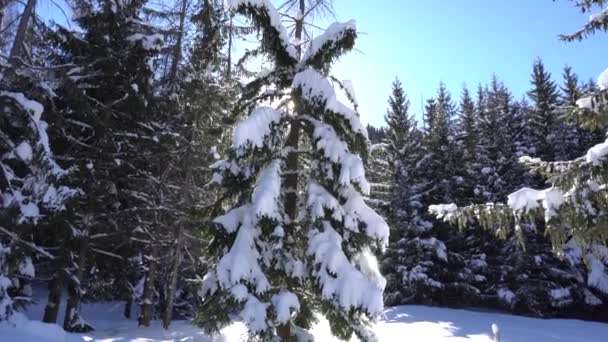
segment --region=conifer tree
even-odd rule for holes
[[[530,136],[533,144],[536,151],[534,156],[547,160],[554,160],[557,154],[555,150],[558,142],[557,132],[558,124],[558,115],[555,110],[558,105],[559,96],[557,86],[551,78],[551,74],[546,70],[542,60],[538,59],[534,62],[531,82],[532,88],[528,93],[534,107],[528,126]]]
[[[56,218],[57,214],[65,209],[65,204],[78,193],[78,189],[66,186],[65,179],[71,170],[62,168],[58,163],[49,138],[49,119],[54,95],[48,86],[49,74],[44,67],[44,62],[31,55],[25,58],[25,50],[33,50],[29,40],[24,37],[31,25],[35,2],[29,1],[20,16],[17,36],[12,42],[11,52],[8,61],[0,59],[0,321],[10,320],[16,309],[22,309],[31,302],[32,290],[30,283],[35,277],[34,259],[41,258],[46,260],[54,258],[35,238],[45,224]],[[0,4],[0,11],[5,12],[8,2]],[[39,33],[32,32],[31,37]]]
[[[52,95],[44,86],[48,76],[45,72],[35,72],[34,68],[17,62],[17,54],[12,63],[0,64],[0,244],[0,320],[9,320],[15,310],[29,304],[32,295],[29,283],[36,274],[32,260],[34,256],[40,256],[46,259],[53,259],[52,255],[36,244],[34,236],[38,234],[44,219],[49,220],[55,217],[57,213],[65,209],[65,203],[77,194],[77,190],[66,186],[64,181],[69,171],[59,165],[51,148],[49,137],[46,105],[50,106]]]
[[[465,86],[464,86],[461,94],[460,107],[459,109],[461,122],[461,130],[463,135],[464,149],[464,160],[469,163],[476,159],[476,151],[478,143],[478,139],[477,120],[478,120],[475,109],[475,105],[469,91]]]
[[[143,21],[143,1],[122,3],[83,0],[74,3],[75,19],[83,32],[60,28],[47,38],[57,46],[51,57],[56,64],[70,66],[58,74],[56,92],[63,95],[55,102],[54,138],[57,154],[68,160],[77,171],[70,175],[69,182],[82,191],[82,195],[70,204],[48,243],[59,249],[49,287],[49,297],[43,320],[47,322],[56,322],[63,287],[67,287],[68,295],[64,329],[70,331],[87,331],[93,328],[78,313],[87,281],[83,277],[96,277],[94,270],[101,270],[106,276],[113,273],[113,293],[124,293],[127,285],[124,272],[117,271],[128,267],[128,258],[132,257],[131,237],[138,234],[145,235],[158,228],[159,198],[162,161],[151,162],[149,156],[160,154],[163,125],[153,123],[161,118],[153,109],[153,70],[152,59],[161,48],[162,36]],[[126,239],[127,243],[116,243],[119,247],[111,247],[117,239]]]
[[[580,265],[581,256],[587,258],[588,276],[586,281],[589,286],[606,296],[608,274],[606,270],[604,247],[608,236],[605,214],[606,202],[605,186],[606,180],[605,154],[608,150],[605,142],[594,146],[582,157],[568,161],[544,161],[524,156],[521,161],[546,178],[552,187],[541,190],[522,188],[508,196],[506,204],[487,204],[458,208],[454,205],[438,205],[429,207],[437,216],[456,223],[461,227],[467,227],[469,220],[476,220],[483,226],[496,232],[498,236],[505,237],[513,230],[525,247],[525,231],[539,222],[545,224],[544,232],[549,237],[555,252],[559,255],[576,256],[568,258],[573,265]],[[598,91],[577,100],[573,115],[580,123],[589,127],[605,126],[607,103],[608,71],[604,71],[598,79]],[[579,39],[592,32],[598,24],[593,22],[604,19],[602,13],[591,17],[592,22],[582,30],[570,36],[564,36],[565,40]],[[596,5],[602,5],[604,1],[579,1],[578,4],[584,12]],[[597,297],[591,297],[585,292],[587,302],[598,304]],[[538,103],[548,103],[551,101],[538,101],[539,98],[549,99],[553,96],[537,96]],[[539,78],[547,80],[547,76]]]
[[[214,180],[226,189],[223,195],[229,206],[219,212],[210,249],[216,252],[214,265],[204,277],[201,292],[203,304],[196,322],[208,330],[216,330],[231,321],[231,316],[235,314],[246,323],[252,334],[264,338],[278,337],[284,341],[305,334],[304,330],[310,328],[316,312],[325,315],[331,323],[332,333],[345,340],[355,333],[364,340],[372,337],[365,327],[369,321],[381,313],[384,279],[380,274],[373,254],[388,243],[388,228],[383,219],[364,203],[363,195],[369,192],[361,157],[355,153],[365,153],[367,146],[367,133],[356,112],[337,100],[334,88],[328,77],[332,61],[352,48],[356,37],[354,22],[333,24],[322,34],[310,42],[308,50],[299,58],[280,20],[279,14],[269,1],[236,0],[229,3],[230,8],[248,17],[262,32],[260,51],[270,58],[274,66],[270,72],[260,76],[245,87],[237,115],[244,111],[250,113],[235,126],[230,158],[216,163]],[[287,187],[290,155],[305,156],[312,167],[306,170],[298,170],[298,178],[304,185],[305,192],[297,192],[294,183]],[[298,144],[298,150],[293,150],[289,130],[300,129],[307,144]],[[301,212],[297,217],[289,214],[288,196],[295,198]],[[274,99],[275,106],[259,106],[266,99]]]

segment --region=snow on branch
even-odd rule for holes
[[[328,67],[333,59],[337,59],[340,55],[353,48],[356,35],[356,24],[354,20],[343,23],[336,22],[332,24],[326,29],[324,33],[312,40],[308,49],[304,55],[302,61],[303,64],[310,65],[322,70]]]
[[[445,204],[431,205],[429,207],[429,212],[434,215],[439,219],[444,218],[447,220],[451,219],[450,218],[458,209],[457,205],[453,203],[449,204]]]
[[[337,199],[322,186],[315,182],[311,181],[308,185],[307,190],[307,208],[313,220],[321,219],[325,218],[325,212],[329,211],[333,220],[343,223],[344,227],[353,232],[359,232],[360,227],[365,227],[365,234],[369,237],[380,242],[381,248],[387,247],[388,243],[389,232],[390,230],[385,220],[366,204],[362,195],[350,186],[342,189],[340,195],[345,198],[345,202],[341,205],[339,200]]]
[[[269,53],[276,53],[277,60],[283,64],[289,64],[294,65],[297,61],[297,54],[295,48],[290,42],[287,31],[282,23],[280,15],[276,9],[269,0],[227,0],[228,9],[252,17],[256,26],[263,26],[265,39],[271,42],[278,42],[280,46],[274,46],[276,49],[269,49],[263,46],[262,48]]]
[[[581,29],[573,34],[565,35],[560,36],[561,39],[567,41],[581,40],[598,31],[604,30],[608,30],[608,7],[600,12],[591,14],[589,18],[589,22]],[[589,8],[586,8],[587,11]]]
[[[314,229],[309,234],[309,241],[308,254],[314,259],[314,263],[320,266],[314,268],[313,274],[321,288],[322,298],[335,304],[347,311],[353,309],[361,308],[373,317],[380,315],[383,309],[383,290],[387,282],[378,271],[377,262],[371,253],[357,255],[354,264],[347,258],[342,249],[342,238],[327,221],[323,221],[322,229]]]
[[[370,186],[365,176],[365,171],[362,159],[358,156],[349,152],[346,145],[337,135],[333,128],[329,125],[309,117],[309,120],[314,126],[313,136],[317,150],[322,151],[324,156],[333,163],[340,165],[340,173],[338,181],[340,185],[347,186],[356,183],[364,194],[369,194],[370,190]]]
[[[143,49],[149,51],[159,51],[163,49],[164,43],[163,35],[159,33],[149,34],[136,33],[129,36],[128,35],[127,40],[133,43],[141,43]]]
[[[327,78],[322,75],[314,69],[309,68],[295,75],[292,85],[294,89],[298,88],[301,89],[303,98],[311,104],[321,104],[326,112],[333,113],[342,117],[348,122],[353,131],[367,138],[367,131],[361,122],[358,113],[339,101],[336,96],[334,88]]]
[[[246,118],[237,124],[234,131],[233,138],[233,147],[237,152],[238,155],[243,155],[249,146],[260,148],[264,147],[268,137],[270,136],[273,131],[273,127],[279,123],[282,117],[282,113],[270,107],[263,106],[257,108]]]
[[[346,228],[355,231],[363,224],[367,236],[381,242],[381,248],[383,249],[388,245],[389,233],[390,230],[385,220],[364,202],[364,198],[362,195],[351,187],[342,191],[341,195],[345,197],[346,201],[343,206],[346,214],[344,220],[344,224]]]

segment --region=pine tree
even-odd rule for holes
[[[231,315],[236,314],[246,323],[252,334],[265,338],[275,336],[287,341],[314,322],[314,313],[322,313],[331,321],[332,333],[342,338],[349,338],[353,332],[363,338],[370,337],[364,327],[368,321],[381,313],[384,280],[378,271],[373,253],[384,246],[388,239],[388,228],[381,217],[365,204],[362,194],[369,192],[369,185],[365,178],[362,159],[355,153],[366,151],[367,135],[357,113],[336,99],[335,90],[327,77],[333,60],[352,49],[356,35],[354,23],[333,24],[327,31],[310,42],[308,50],[299,58],[289,40],[276,10],[269,1],[230,1],[231,8],[248,17],[262,32],[261,50],[273,63],[275,68],[246,85],[239,107],[250,114],[235,126],[229,159],[216,163],[214,180],[223,186],[228,210],[220,210],[210,250],[217,252],[215,265],[204,278],[201,291],[204,301],[196,322],[209,330],[216,330],[231,321]],[[305,183],[305,193],[296,192],[295,184],[288,182],[289,160],[295,154],[298,158],[305,157],[312,167],[306,170],[298,170],[298,181]],[[304,142],[294,151],[289,130],[300,129]],[[289,195],[302,208],[298,217],[289,215],[291,202],[284,200]],[[274,98],[277,107],[257,106],[262,100]],[[272,86],[273,91],[267,91],[265,86]]]

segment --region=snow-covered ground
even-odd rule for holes
[[[605,341],[608,334],[608,324],[575,320],[545,320],[493,313],[418,306],[402,306],[385,310],[385,318],[374,327],[382,342],[398,341],[445,342],[467,341],[472,342],[492,341],[492,324],[499,326],[502,342],[594,342]],[[33,320],[29,320],[24,316],[17,319],[15,326],[9,326],[5,323],[0,323],[0,341],[41,342],[153,342],[157,341],[194,342],[235,342],[244,340],[245,329],[242,324],[237,323],[223,330],[220,336],[210,337],[197,328],[184,321],[173,322],[171,329],[165,332],[157,320],[150,328],[138,328],[135,320],[126,320],[122,318],[122,304],[107,303],[103,304],[84,304],[83,315],[97,328],[95,332],[83,334],[67,334],[58,326],[37,321],[42,315],[44,301],[40,300],[38,304],[31,307],[27,314]],[[315,328],[313,332],[318,341],[325,342],[337,341],[330,337],[328,321],[322,321]],[[63,311],[59,315],[63,319]]]

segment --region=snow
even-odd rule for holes
[[[608,8],[607,8],[602,11],[598,13],[594,13],[590,15],[589,21],[592,22],[601,22],[607,18],[608,16]]]
[[[545,220],[548,221],[556,215],[559,208],[564,201],[564,194],[558,189],[553,187],[543,190],[537,190],[525,187],[515,192],[508,195],[507,205],[515,211],[526,212],[536,209],[540,203],[545,210]]]
[[[252,6],[262,10],[265,10],[270,20],[270,24],[277,32],[283,46],[289,55],[295,60],[297,60],[297,54],[294,46],[289,41],[289,37],[286,29],[282,23],[281,16],[272,4],[270,0],[226,0],[227,8],[230,10],[237,10],[241,6]]]
[[[253,212],[259,217],[264,217],[278,219],[281,217],[281,211],[279,207],[281,188],[281,174],[282,162],[279,160],[274,160],[271,165],[261,172],[252,194]]]
[[[450,218],[458,209],[457,205],[453,203],[449,204],[444,204],[430,205],[429,208],[429,212],[436,216],[438,219],[444,218],[447,220],[451,219]]]
[[[36,277],[35,276],[35,270],[32,261],[31,257],[25,257],[20,261],[19,266],[19,274],[25,276],[32,278]]]
[[[608,140],[605,141],[605,142],[595,145],[588,150],[586,155],[585,158],[587,162],[593,164],[591,165],[597,166],[603,161],[605,157],[608,153]]]
[[[566,288],[557,288],[555,289],[550,289],[549,293],[552,299],[553,300],[552,305],[558,307],[565,306],[569,304],[571,304],[572,300],[570,289]]]
[[[269,305],[260,301],[257,297],[250,295],[243,309],[240,314],[241,317],[245,322],[249,328],[255,332],[262,331],[267,328],[266,317],[266,312]]]
[[[26,162],[27,162],[31,161],[33,157],[33,153],[31,145],[27,142],[23,141],[15,148],[15,152],[18,157],[22,160]]]
[[[321,230],[315,229],[309,233],[309,241],[308,254],[314,258],[314,263],[319,266],[313,268],[313,275],[316,279],[321,289],[323,299],[330,301],[347,311],[351,309],[361,308],[372,317],[380,315],[383,309],[383,292],[386,282],[384,278],[371,267],[367,267],[365,273],[355,267],[348,259],[342,249],[342,238],[334,229],[328,221],[323,221]]]
[[[355,91],[353,83],[351,80],[343,80],[342,82],[342,86],[343,86],[348,97],[353,103],[356,106],[358,106],[358,102]]]
[[[6,96],[11,98],[17,102],[23,109],[27,111],[33,116],[34,120],[40,120],[43,111],[43,107],[38,101],[31,100],[26,97],[21,93],[17,93],[4,91],[0,91],[0,96]]]
[[[273,126],[277,124],[281,119],[282,113],[270,107],[263,106],[257,108],[246,118],[236,125],[233,135],[233,146],[241,156],[244,152],[244,148],[251,146],[262,148],[268,136],[271,134]]]
[[[273,296],[272,299],[273,304],[276,310],[277,322],[281,323],[285,323],[289,321],[292,316],[292,312],[298,312],[300,308],[300,304],[296,295],[287,291],[283,291],[278,294]]]
[[[380,241],[383,248],[388,245],[389,233],[390,230],[385,220],[370,207],[366,204],[362,195],[351,187],[350,187],[342,191],[342,196],[347,199],[343,206],[345,211],[344,222],[345,227],[353,231],[357,231],[360,223],[364,223],[366,235],[378,241]]]
[[[598,256],[594,253],[587,254],[587,261],[589,272],[587,281],[588,285],[599,290],[605,294],[608,294],[608,270],[606,270],[606,266]]]
[[[582,109],[587,109],[592,110],[594,109],[594,105],[593,98],[591,97],[585,97],[578,99],[576,102],[577,107],[581,108]]]
[[[312,68],[308,68],[295,75],[292,86],[301,89],[303,98],[308,102],[312,104],[324,104],[325,111],[331,112],[343,117],[349,124],[351,128],[355,133],[359,133],[367,138],[367,130],[361,122],[358,113],[341,102],[337,98],[334,88],[328,79]]]
[[[602,341],[608,334],[608,324],[562,319],[539,319],[495,313],[417,306],[402,306],[389,308],[383,312],[383,319],[371,326],[381,342],[401,342],[405,340],[419,342],[491,342],[495,331],[499,330],[503,342],[593,342]],[[210,337],[186,321],[173,321],[169,330],[163,330],[160,321],[153,321],[149,328],[137,327],[136,314],[129,320],[123,319],[121,314],[123,307],[121,303],[100,303],[94,304],[82,303],[83,316],[88,317],[96,327],[96,331],[82,334],[66,333],[56,324],[48,324],[26,318],[18,313],[12,323],[0,322],[0,334],[2,341],[45,342],[109,342],[113,341],[130,342],[186,342],[238,342],[246,340],[246,326],[239,321],[221,330],[216,336]],[[310,332],[298,331],[299,335],[313,337],[319,342],[339,342],[331,336],[329,322],[322,317]],[[39,300],[26,315],[32,318],[42,317],[44,302],[42,295]],[[64,317],[63,311],[57,316]],[[353,337],[352,342],[359,341]]]
[[[497,290],[497,295],[499,299],[510,305],[512,305],[514,300],[516,296],[511,290],[504,288],[500,288],[502,289]]]
[[[603,71],[600,75],[598,79],[598,85],[600,89],[600,90],[604,90],[608,89],[608,67],[607,69]],[[608,16],[608,9],[603,12],[604,14],[604,16]]]
[[[20,208],[21,213],[23,217],[19,219],[20,223],[26,221],[23,219],[33,219],[35,222],[40,215],[40,211],[38,206],[34,203],[30,202],[31,203],[22,204]]]
[[[320,35],[311,41],[308,49],[301,60],[305,63],[311,58],[315,56],[319,51],[323,47],[328,44],[341,40],[349,31],[353,32],[356,31],[356,23],[353,19],[349,21],[344,23],[337,22],[332,24]]]
[[[145,50],[158,51],[162,49],[163,45],[163,35],[159,33],[149,34],[135,33],[128,37],[127,36],[127,40],[131,42],[141,42],[142,46]]]
[[[313,133],[316,143],[316,148],[323,152],[324,156],[332,162],[340,165],[339,184],[346,186],[353,184],[358,184],[361,190],[365,194],[369,194],[370,186],[365,177],[365,170],[363,162],[359,156],[349,152],[347,146],[337,135],[334,129],[329,125],[309,117],[308,119],[315,127]]]

